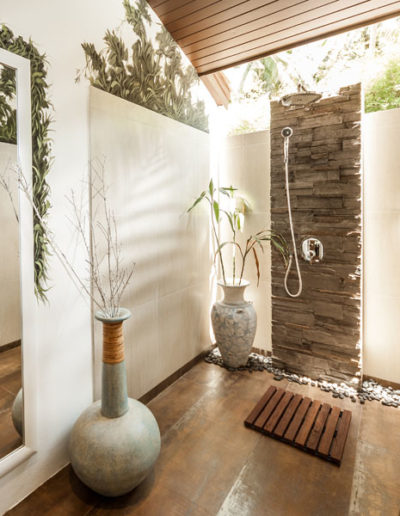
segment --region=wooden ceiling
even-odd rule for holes
[[[400,1],[386,0],[147,0],[150,5],[193,64],[199,75],[209,74],[245,62],[266,56],[292,47],[391,17],[400,14]]]

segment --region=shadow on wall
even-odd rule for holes
[[[127,260],[134,260],[136,264],[133,281],[124,294],[121,304],[131,310],[133,316],[125,328],[127,354],[128,386],[130,396],[140,397],[202,351],[209,343],[209,276],[211,265],[207,214],[200,212],[189,219],[185,214],[187,207],[209,178],[209,135],[108,94],[91,88],[91,154],[95,161],[100,156],[105,156],[105,176],[109,189],[109,201],[115,210],[120,241]]]

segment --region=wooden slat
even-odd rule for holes
[[[325,430],[320,441],[318,448],[318,453],[326,457],[328,456],[332,442],[333,437],[335,432],[338,420],[341,410],[337,407],[333,407],[329,415],[326,423]]]
[[[224,31],[211,38],[201,39],[203,32],[195,34],[199,40],[195,43],[184,46],[181,41],[177,40],[189,59],[199,59],[217,55],[221,52],[239,48],[243,51],[248,49],[247,44],[251,49],[255,45],[262,44],[266,41],[279,39],[283,33],[286,37],[292,34],[305,32],[309,26],[315,27],[315,23],[321,20],[328,22],[337,17],[338,9],[336,0],[332,0],[321,8],[320,0],[310,0],[299,15],[297,4],[292,7],[243,25],[233,30]],[[355,6],[358,0],[342,0],[340,13]],[[289,32],[289,27],[293,29],[293,33]],[[214,35],[217,27],[213,27]],[[251,42],[248,41],[251,34]]]
[[[171,23],[168,27],[173,37],[179,39],[186,36],[203,30],[209,26],[214,26],[219,24],[226,20],[244,15],[247,12],[252,11],[265,5],[271,4],[275,4],[284,0],[221,0],[213,2],[214,4],[194,14]]]
[[[171,3],[175,0],[148,0],[148,3],[153,9],[160,8],[161,5],[169,3]]]
[[[202,65],[221,60],[234,56],[240,53],[252,52],[269,43],[283,37],[289,37],[315,29],[316,23],[326,25],[333,23],[340,19],[348,18],[359,14],[359,7],[356,0],[341,0],[340,5],[345,5],[345,9],[330,3],[327,5],[315,10],[311,16],[307,13],[302,13],[290,20],[283,20],[273,25],[272,31],[258,33],[257,37],[248,37],[246,41],[236,46],[234,39],[230,48],[219,51],[212,51],[208,50],[207,55],[197,54],[196,57],[192,56],[191,60],[194,66]],[[365,2],[369,9],[379,9],[382,5],[382,0],[370,0]]]
[[[400,1],[396,1],[387,6],[381,7],[360,15],[342,19],[334,22],[320,24],[316,22],[306,31],[295,34],[287,34],[283,33],[281,37],[269,43],[258,46],[246,52],[241,52],[238,46],[238,52],[224,59],[220,58],[206,64],[193,64],[200,75],[218,71],[236,65],[273,54],[297,46],[353,29],[367,25],[373,22],[384,20],[400,13]]]
[[[282,389],[276,389],[271,386],[256,405],[245,421],[245,426],[313,454],[340,465],[351,419],[351,412],[347,411],[342,412],[340,408],[331,406],[330,404],[312,400]]]
[[[187,24],[192,19],[197,20],[200,15],[202,16],[206,9],[206,8],[211,6],[215,4],[215,0],[196,0],[185,4],[167,12],[164,15],[160,17],[164,24],[171,26],[171,31],[174,24],[178,23],[177,24],[182,26]],[[243,2],[243,0],[233,0],[237,3]]]
[[[228,79],[223,72],[218,72],[215,74],[210,74],[202,77],[201,79],[207,88],[217,105],[220,106],[228,107],[231,97],[231,92]]]
[[[304,446],[307,440],[315,420],[321,407],[321,403],[318,401],[313,401],[300,428],[295,439],[295,443],[300,446]]]
[[[289,392],[286,392],[279,403],[275,409],[273,413],[267,422],[264,426],[264,431],[271,433],[275,427],[278,423],[283,413],[287,407],[289,403],[293,397],[293,393]]]
[[[312,429],[307,441],[306,445],[309,450],[315,451],[317,448],[329,414],[331,409],[331,405],[324,403],[319,412]]]
[[[350,425],[352,413],[349,411],[345,410],[339,420],[337,428],[337,432],[332,444],[330,452],[330,456],[331,460],[335,461],[340,463],[342,458],[347,437]]]
[[[312,401],[309,397],[304,398],[297,411],[292,421],[284,435],[284,439],[286,439],[290,441],[294,440],[294,439],[306,413],[310,406]]]
[[[161,1],[157,0],[149,0],[148,3],[152,9],[156,11],[161,20],[165,14],[178,9],[188,4],[197,4],[192,0],[165,0]]]
[[[297,394],[292,399],[288,407],[278,425],[274,430],[274,434],[278,437],[282,437],[284,434],[291,420],[293,415],[297,409],[302,400],[303,399],[301,395]]]
[[[253,40],[254,31],[261,28],[264,30],[264,35],[270,32],[275,23],[295,17],[299,15],[299,7],[301,7],[301,13],[308,12],[321,7],[321,0],[285,0],[284,2],[270,6],[259,8],[256,19],[253,12],[227,20],[217,26],[212,26],[200,31],[196,32],[185,38],[177,38],[177,41],[187,55],[194,51],[198,51],[204,48],[212,47],[217,49],[217,45],[223,42],[234,40],[234,44],[239,44],[242,38],[247,35],[247,41],[250,35]],[[336,2],[336,0],[328,0],[331,2]]]
[[[255,419],[254,425],[263,428],[277,405],[286,392],[282,389],[277,388],[277,390],[269,401],[256,420]]]
[[[248,426],[252,426],[255,421],[260,414],[263,409],[276,391],[276,387],[272,386],[269,387],[269,388],[259,401],[246,419],[245,421],[245,425]]]

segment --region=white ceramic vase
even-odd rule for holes
[[[225,285],[221,280],[217,283],[223,288],[224,294],[224,300],[214,303],[211,314],[212,325],[217,344],[224,362],[227,367],[235,368],[246,365],[253,344],[256,331],[257,321],[257,315],[252,303],[244,300],[244,292],[246,288],[251,283],[242,279],[241,284],[229,282]]]

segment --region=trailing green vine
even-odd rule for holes
[[[0,31],[0,48],[7,50],[30,60],[31,70],[31,108],[32,130],[32,192],[34,202],[42,219],[46,218],[50,207],[49,194],[49,187],[47,183],[47,177],[52,163],[51,148],[51,142],[49,135],[51,120],[50,111],[51,105],[47,95],[48,86],[47,82],[46,57],[40,53],[31,40],[27,42],[20,36],[14,36],[13,32],[5,25],[2,25]],[[47,240],[43,229],[34,212],[33,216],[34,224],[34,255],[35,289],[36,296],[43,301],[46,300],[47,262],[47,257],[49,253]],[[15,79],[14,81],[14,94],[11,87],[10,93],[15,95]],[[7,78],[1,73],[1,80]],[[16,142],[16,135],[14,131],[14,137]]]
[[[130,50],[114,30],[107,30],[104,39],[106,47],[98,53],[93,43],[82,43],[86,59],[85,75],[93,86],[204,131],[208,131],[208,119],[203,101],[194,101],[192,96],[193,88],[199,81],[195,70],[191,65],[184,67],[181,51],[167,30],[162,25],[155,37],[156,47],[149,35],[154,22],[151,18],[147,2],[143,0],[138,0],[135,6],[128,0],[123,0],[126,20],[137,37]],[[78,71],[77,81],[82,73]]]
[[[16,78],[15,71],[11,68],[0,65],[0,142],[13,144],[17,144],[16,121],[16,111],[15,107],[16,99]]]

